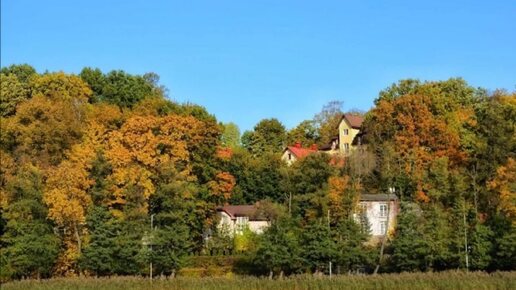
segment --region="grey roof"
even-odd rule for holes
[[[398,200],[397,196],[394,194],[361,194],[360,199],[360,201],[381,201]]]

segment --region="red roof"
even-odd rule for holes
[[[343,118],[345,118],[352,128],[359,129],[360,129],[364,119],[363,117],[358,115],[348,113],[343,115]]]
[[[298,143],[297,143],[293,146],[289,146],[284,150],[288,150],[294,154],[296,158],[303,158],[309,155],[310,154],[318,152],[316,146],[312,146],[311,148],[302,148],[300,144]]]

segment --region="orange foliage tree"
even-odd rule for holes
[[[499,202],[498,205],[498,210],[503,213],[507,215],[512,221],[516,226],[516,160],[510,157],[505,165],[501,166],[497,169],[496,176],[492,180],[488,182],[488,188],[498,193]]]

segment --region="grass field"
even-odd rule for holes
[[[444,272],[442,273],[414,273],[388,274],[373,276],[334,276],[331,280],[327,277],[317,278],[309,276],[299,276],[287,278],[280,280],[270,280],[262,278],[245,277],[223,278],[187,278],[181,277],[173,279],[155,280],[151,284],[148,279],[137,277],[91,278],[63,278],[37,281],[33,280],[28,280],[12,282],[2,285],[2,290],[38,289],[43,290],[65,289],[82,290],[123,290],[144,289],[171,290],[188,289],[223,290],[290,289],[294,290],[337,289],[393,289],[397,290],[434,289],[516,289],[516,272],[499,272],[490,274],[479,272],[472,273],[458,272]]]

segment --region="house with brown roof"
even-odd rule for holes
[[[217,208],[217,212],[219,217],[219,228],[224,228],[228,229],[231,234],[240,234],[247,228],[253,232],[259,234],[263,232],[265,228],[266,228],[270,225],[270,221],[258,214],[258,210],[257,205],[228,205]]]
[[[341,154],[347,156],[355,149],[362,145],[362,139],[363,133],[361,130],[364,119],[362,116],[355,114],[349,113],[345,113],[342,117],[339,123],[338,128],[338,134],[327,144],[321,147],[320,150],[327,153],[332,154]]]
[[[317,147],[314,143],[310,148],[303,148],[300,142],[297,143],[293,145],[295,146],[287,146],[284,150],[281,159],[289,165],[290,165],[296,161],[305,157],[313,153],[314,153],[318,152]]]

